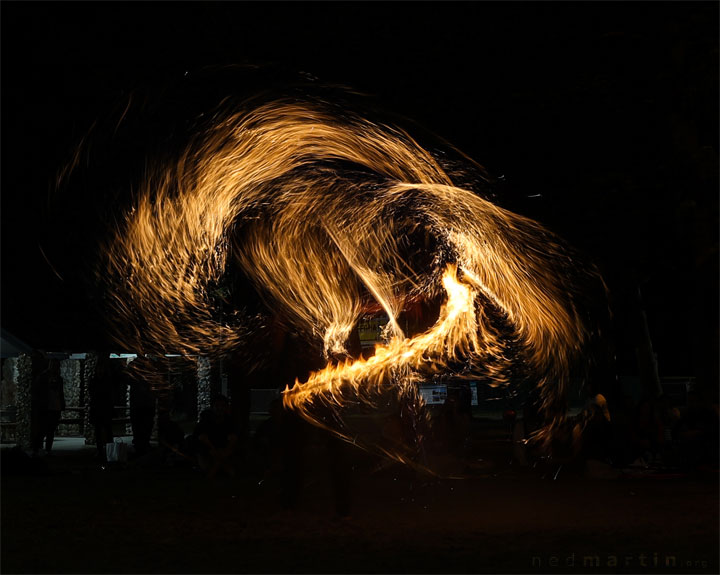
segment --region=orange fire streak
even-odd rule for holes
[[[108,246],[101,278],[108,280],[119,340],[138,349],[154,348],[200,355],[242,347],[245,327],[217,321],[209,293],[225,272],[233,230],[243,230],[236,260],[266,300],[300,331],[320,344],[327,358],[342,356],[369,294],[387,313],[389,342],[376,348],[373,357],[330,365],[284,392],[283,403],[317,425],[327,426],[350,441],[351,435],[321,419],[319,405],[339,410],[350,397],[371,407],[384,392],[409,397],[422,409],[416,382],[458,360],[470,366],[465,376],[483,377],[505,385],[512,362],[496,324],[498,315],[512,327],[525,363],[538,385],[548,424],[539,437],[547,439],[563,418],[570,367],[584,351],[591,329],[573,305],[581,285],[589,279],[602,282],[594,268],[579,265],[562,242],[536,222],[503,209],[454,183],[440,162],[402,130],[373,123],[346,110],[339,114],[326,104],[281,100],[249,109],[217,114],[214,126],[191,142],[175,163],[154,168],[138,192],[136,205]],[[437,322],[427,331],[408,338],[397,321],[408,299],[445,297]],[[431,260],[418,262],[403,255],[411,234],[418,230],[435,238],[437,246]],[[379,449],[404,462],[408,458],[378,445]]]

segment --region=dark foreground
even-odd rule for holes
[[[493,462],[475,460],[464,480],[427,478],[399,465],[381,466],[379,461],[358,451],[352,458],[350,517],[337,518],[332,483],[322,445],[308,451],[304,485],[296,508],[288,511],[280,506],[280,476],[269,472],[264,479],[249,473],[209,480],[192,468],[139,460],[122,467],[103,469],[94,462],[91,449],[56,453],[46,460],[44,474],[2,475],[2,573],[617,573],[718,573],[718,480],[716,471],[679,474],[603,477],[561,471],[556,480],[535,470],[521,470],[508,464],[502,438],[489,438],[486,446]]]

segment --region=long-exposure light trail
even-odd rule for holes
[[[242,347],[250,329],[246,325],[219,320],[210,293],[229,266],[240,266],[268,306],[324,351],[328,366],[284,391],[283,404],[312,422],[362,446],[342,425],[342,409],[347,403],[372,408],[389,394],[411,405],[414,419],[425,419],[417,384],[425,378],[451,369],[465,379],[476,378],[507,386],[512,366],[521,362],[539,391],[546,422],[537,439],[548,440],[563,420],[571,367],[585,352],[593,327],[574,304],[587,281],[603,282],[594,268],[579,262],[569,247],[535,221],[500,208],[471,190],[454,185],[452,172],[404,131],[312,99],[282,99],[263,104],[218,111],[211,126],[194,137],[174,161],[152,166],[136,194],[136,201],[107,246],[98,277],[107,284],[117,340],[140,350],[170,350],[199,355]],[[369,301],[381,306],[388,318],[387,339],[369,358],[351,358],[346,351],[351,334]],[[436,323],[421,333],[405,334],[399,318],[409,301],[441,301]],[[378,445],[370,446],[398,460],[408,461],[409,455]],[[322,415],[328,408],[336,414],[331,419]],[[432,238],[420,247],[418,238]]]

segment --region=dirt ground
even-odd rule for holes
[[[4,463],[2,482],[2,573],[718,573],[718,480],[717,471],[599,478],[561,470],[557,477],[537,469],[523,470],[509,464],[509,446],[497,428],[474,453],[464,480],[429,477],[397,464],[385,465],[379,459],[351,447],[350,517],[336,516],[333,485],[322,441],[311,445],[305,460],[304,484],[295,510],[283,509],[280,503],[281,474],[245,471],[236,477],[220,476],[210,481],[189,465],[168,466],[151,457],[104,469],[93,459],[92,449],[58,452],[43,461],[34,473],[11,474]]]

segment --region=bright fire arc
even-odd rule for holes
[[[108,245],[98,276],[107,283],[119,341],[143,351],[170,350],[195,355],[239,349],[250,335],[246,324],[218,320],[209,293],[222,277],[229,263],[239,265],[268,304],[296,329],[316,341],[328,359],[346,356],[284,392],[283,405],[346,439],[407,463],[408,453],[360,440],[342,426],[342,413],[346,404],[373,406],[389,394],[414,405],[413,414],[423,420],[423,407],[417,383],[462,362],[462,376],[507,385],[512,366],[520,361],[538,389],[547,423],[537,437],[546,441],[563,421],[570,368],[583,354],[594,326],[576,307],[580,290],[589,281],[603,283],[594,267],[581,265],[569,247],[534,221],[505,210],[454,183],[452,171],[400,129],[377,124],[343,109],[341,115],[325,102],[278,100],[242,110],[219,111],[211,127],[194,138],[174,163],[155,166],[136,193],[137,201]],[[346,353],[348,340],[370,297],[389,317],[386,342],[370,358],[352,359]],[[424,332],[410,336],[404,333],[398,319],[409,301],[443,299],[437,322]],[[498,327],[498,317],[511,328],[515,352],[509,353],[507,332]],[[426,237],[423,258],[411,246],[416,237]],[[329,408],[336,414],[331,419],[321,415]],[[239,229],[241,240],[232,239]]]

